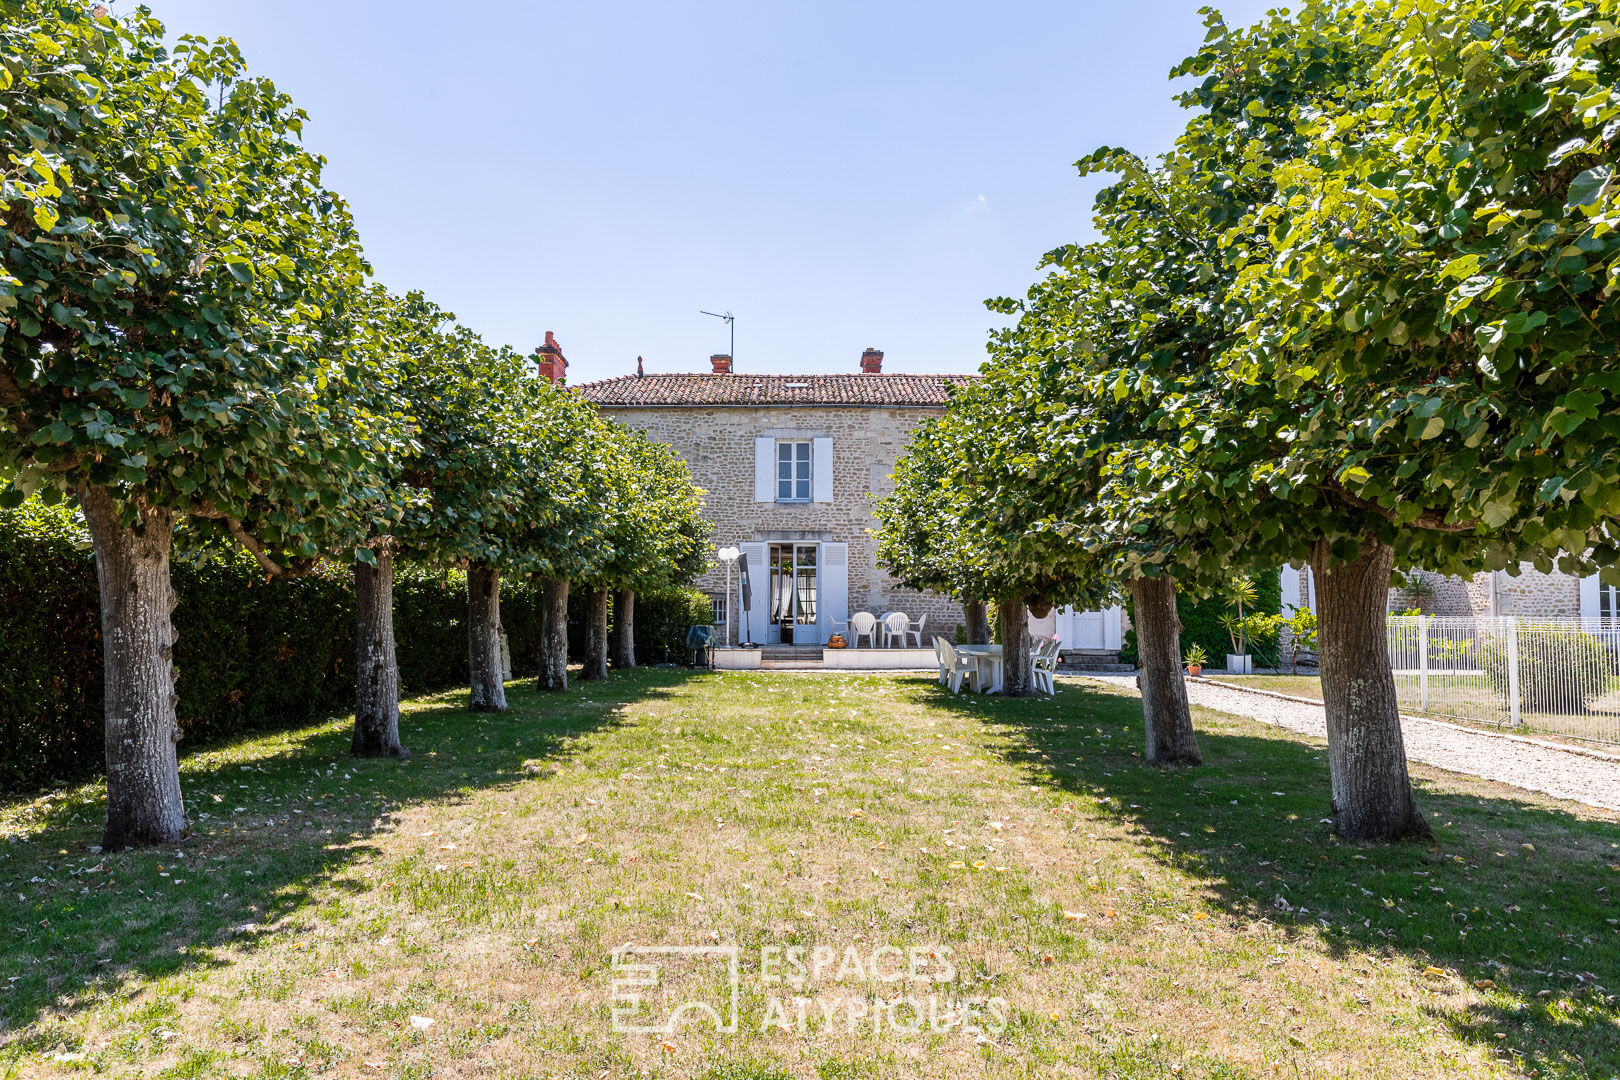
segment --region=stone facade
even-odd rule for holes
[[[943,409],[820,406],[812,407],[616,407],[603,409],[611,418],[672,446],[687,462],[698,485],[705,490],[706,514],[714,523],[718,547],[753,541],[837,541],[849,544],[848,599],[850,612],[903,610],[914,619],[926,614],[928,629],[951,631],[964,620],[961,606],[946,596],[903,588],[877,565],[872,529],[877,527],[868,496],[886,495],[892,488],[891,472],[914,427],[924,416],[942,414]],[[833,458],[831,502],[755,502],[755,439],[762,437],[789,439],[830,438]],[[696,581],[696,587],[716,597],[725,595],[725,568],[716,568]]]
[[[770,621],[769,556],[773,543],[814,545],[818,577],[816,634],[799,624],[792,628],[794,645],[823,642],[852,613],[902,611],[915,620],[925,616],[924,645],[935,632],[951,636],[965,620],[960,604],[942,595],[904,588],[877,565],[871,498],[892,491],[892,470],[919,421],[944,413],[951,385],[972,377],[881,374],[882,353],[869,349],[862,357],[861,374],[798,377],[733,373],[729,356],[712,357],[713,372],[700,375],[641,375],[586,384],[579,391],[608,417],[671,446],[684,458],[705,497],[706,515],[714,522],[716,547],[740,546],[748,557],[754,602],[747,637],[773,645],[781,641],[781,626]],[[776,453],[783,443],[809,443],[814,449],[813,498],[802,502],[776,499]],[[694,585],[717,600],[728,595],[727,568],[721,564],[699,578]],[[731,583],[732,642],[744,639],[735,573]],[[847,546],[847,568],[836,566]]]

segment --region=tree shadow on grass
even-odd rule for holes
[[[1356,951],[1403,959],[1429,979],[1465,979],[1482,990],[1466,1010],[1432,1009],[1435,1020],[1513,1062],[1522,1075],[1620,1076],[1620,901],[1620,816],[1524,795],[1509,787],[1413,764],[1420,804],[1435,830],[1435,842],[1388,845],[1342,843],[1332,835],[1325,742],[1194,709],[1205,764],[1191,769],[1161,770],[1143,763],[1140,699],[1063,682],[1056,700],[958,697],[936,687],[920,691],[943,708],[971,714],[1000,736],[991,748],[1026,772],[1031,782],[1096,801],[1088,810],[1128,822],[1146,834],[1155,856],[1202,881],[1234,915],[1266,919],[1295,936],[1314,938],[1340,959]]]
[[[464,691],[427,695],[407,703],[401,719],[401,738],[414,754],[409,761],[350,758],[350,718],[335,718],[279,733],[259,733],[183,756],[182,785],[194,835],[177,847],[96,856],[105,788],[100,782],[0,808],[0,1060],[65,1046],[78,1037],[52,1021],[97,1004],[131,980],[160,979],[189,969],[223,966],[222,947],[253,947],[350,865],[378,851],[370,839],[413,803],[457,801],[475,792],[547,781],[540,760],[556,764],[576,754],[582,739],[617,725],[623,706],[669,693],[692,673],[663,669],[642,669],[554,694],[509,687],[510,713],[466,712]]]

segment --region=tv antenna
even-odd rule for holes
[[[704,311],[699,311],[702,314],[722,319],[727,325],[730,330],[730,355],[734,365],[736,360],[735,353],[735,329],[734,325],[735,319],[734,315],[729,311],[722,314]]]

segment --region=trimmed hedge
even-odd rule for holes
[[[177,713],[186,741],[209,740],[248,730],[290,724],[353,705],[355,637],[351,577],[336,568],[291,580],[268,582],[250,558],[232,551],[197,565],[176,560],[170,570],[177,596],[175,662],[179,672]],[[0,788],[15,789],[93,773],[101,768],[103,687],[97,579],[88,536],[73,509],[32,504],[0,513],[0,604],[7,615],[0,629]],[[399,569],[395,585],[395,621],[402,689],[410,692],[464,685],[468,679],[464,577],[407,566]],[[531,591],[520,587],[502,599],[516,626],[534,601]]]
[[[1218,597],[1195,601],[1185,595],[1178,595],[1177,608],[1182,627],[1181,638],[1182,657],[1194,643],[1201,645],[1209,656],[1208,667],[1223,668],[1226,656],[1232,649],[1230,636],[1219,620],[1227,611],[1227,603]],[[1276,615],[1281,607],[1280,570],[1251,574],[1258,596],[1257,604],[1245,611],[1246,616],[1256,614]],[[1251,623],[1249,650],[1259,664],[1276,663],[1278,628],[1273,625],[1268,632]],[[1135,633],[1133,629],[1125,633],[1120,656],[1122,662],[1134,664],[1140,663]],[[1134,623],[1134,608],[1127,600],[1127,608]]]
[[[633,612],[636,658],[638,665],[683,664],[689,660],[684,645],[689,626],[710,624],[713,610],[708,596],[694,588],[668,587],[637,592]],[[532,675],[539,668],[540,608],[532,599],[518,612],[508,610],[503,585],[502,618],[512,644],[514,674],[519,678]],[[568,614],[569,659],[582,662],[585,648],[585,591],[576,586],[570,588]],[[616,623],[612,598],[609,602],[609,627]],[[537,598],[539,584],[537,580],[525,594]]]
[[[636,594],[633,615],[636,656],[637,664],[686,663],[690,658],[685,649],[686,636],[691,625],[710,625],[714,619],[711,599],[703,592],[689,588],[665,588]]]
[[[178,719],[188,745],[251,730],[290,725],[353,707],[355,627],[351,574],[335,566],[292,580],[268,580],[248,555],[231,548],[194,563],[175,558],[170,572],[179,603],[175,610]],[[89,537],[75,508],[30,502],[0,515],[0,656],[0,790],[20,790],[95,773],[102,767],[103,689],[98,585]],[[397,567],[394,594],[397,653],[402,691],[410,693],[468,685],[465,575],[404,564]],[[641,663],[683,663],[687,627],[710,619],[709,599],[693,589],[665,589],[637,595],[636,648]],[[538,667],[539,583],[510,579],[502,583],[502,611],[517,678],[531,677]],[[569,627],[582,638],[583,595]]]

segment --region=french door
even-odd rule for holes
[[[771,622],[781,643],[816,644],[821,641],[817,623],[818,589],[818,546],[814,544],[772,544],[769,553],[771,610]]]

